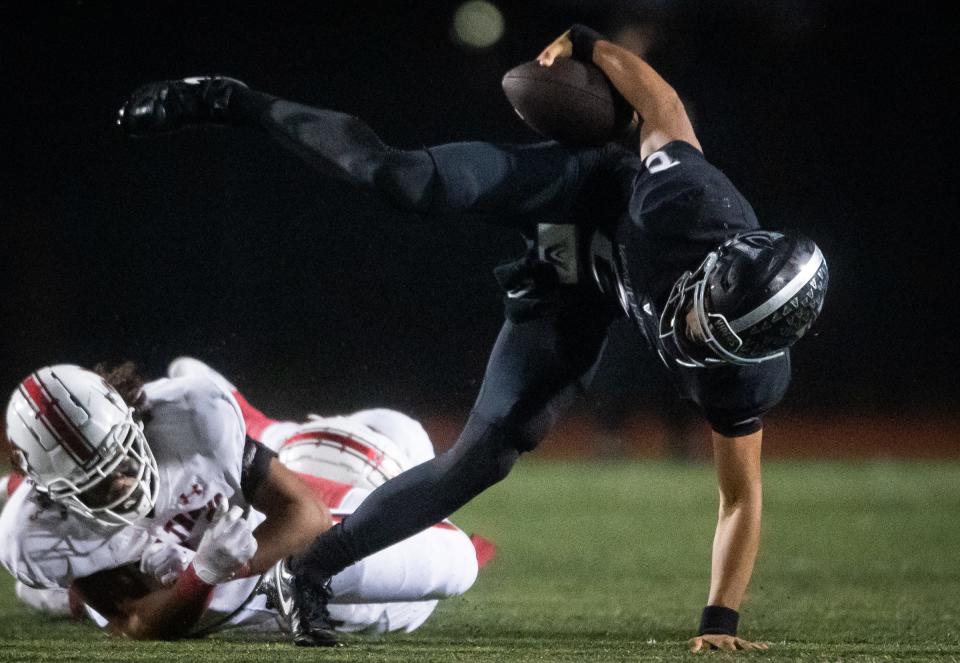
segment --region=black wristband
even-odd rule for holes
[[[248,503],[252,501],[259,487],[267,478],[271,461],[277,454],[259,442],[247,436],[242,456],[240,482],[242,494]]]
[[[569,37],[572,43],[572,55],[574,59],[583,62],[592,63],[594,47],[597,41],[605,38],[602,34],[593,29],[581,24],[574,24],[569,30]]]
[[[699,635],[712,634],[723,634],[733,636],[737,634],[737,630],[739,618],[739,612],[726,607],[708,605],[703,610],[701,617],[699,631]]]

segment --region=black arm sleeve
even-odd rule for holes
[[[278,456],[275,452],[248,436],[245,442],[242,459],[241,474],[241,489],[245,499],[248,503],[252,503],[253,497],[261,484],[267,477],[271,460]]]

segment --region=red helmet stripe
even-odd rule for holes
[[[85,464],[95,458],[95,450],[77,428],[63,412],[58,402],[43,386],[35,373],[23,381],[21,387],[25,396],[33,405],[36,412],[36,418],[41,421],[67,452],[81,464]]]
[[[345,447],[357,452],[369,459],[371,462],[378,463],[381,457],[381,453],[374,448],[348,436],[328,431],[320,432],[307,432],[296,434],[285,441],[283,447],[303,440],[310,440],[317,441],[328,440],[340,444]]]

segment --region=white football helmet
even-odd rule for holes
[[[347,417],[334,417],[324,418],[312,414],[309,420],[284,442],[278,453],[280,462],[294,471],[372,490],[391,478],[412,466],[410,459],[398,445],[384,435],[379,434]]]
[[[152,510],[157,498],[158,471],[156,462],[144,436],[142,424],[134,420],[134,411],[123,400],[119,393],[97,374],[73,365],[57,365],[41,368],[23,380],[11,397],[6,412],[6,431],[21,470],[33,480],[38,491],[73,512],[102,524],[114,526],[129,525]]]

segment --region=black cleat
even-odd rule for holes
[[[293,577],[293,604],[289,615],[291,631],[294,644],[298,646],[312,646],[330,647],[341,646],[328,610],[327,605],[332,595],[329,578],[321,585],[314,585],[303,578]]]
[[[281,620],[281,624],[290,631],[295,645],[309,647],[337,647],[342,645],[335,631],[336,623],[330,618],[327,605],[332,596],[329,579],[321,585],[317,585],[291,573],[286,562],[282,561],[275,566],[272,572],[266,575],[263,590],[268,596],[268,606],[276,609]]]
[[[225,124],[229,121],[228,112],[231,97],[236,89],[248,87],[243,83],[235,79],[217,76],[208,76],[153,82],[139,88],[132,93],[119,110],[117,124],[127,133],[134,136],[141,136],[173,132],[186,126],[206,123]]]

